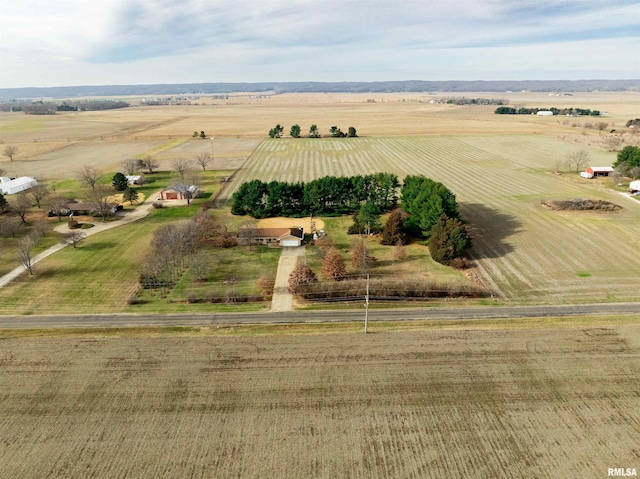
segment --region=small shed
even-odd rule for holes
[[[537,116],[553,116],[553,112],[548,110],[541,110],[536,113]]]
[[[190,193],[190,199],[196,198],[199,194],[199,190],[197,186],[193,185],[189,186],[183,183],[176,183],[161,191],[161,200],[180,200],[187,199],[188,193]]]
[[[125,176],[127,180],[129,185],[135,185],[139,184],[139,180],[141,179],[142,175],[127,175]]]
[[[611,167],[587,167],[586,169],[586,173],[590,175],[592,176],[590,177],[608,176],[614,172],[614,169]]]
[[[640,192],[640,180],[634,180],[636,181],[631,181],[629,185],[629,192],[632,193]]]
[[[6,177],[0,177],[0,192],[4,195],[9,195],[19,193],[23,191],[27,190],[37,185],[37,180],[31,177],[21,177],[13,179]]]

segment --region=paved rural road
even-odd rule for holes
[[[241,313],[179,314],[139,314],[71,315],[13,316],[0,316],[0,329],[116,327],[169,326],[205,326],[251,324],[279,324],[344,322],[364,320],[364,309],[359,310],[268,312]],[[504,319],[526,317],[577,316],[622,315],[636,315],[640,321],[640,303],[613,303],[607,304],[535,306],[465,307],[417,309],[399,309],[369,310],[370,321],[441,320],[459,320]]]

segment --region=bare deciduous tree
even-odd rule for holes
[[[605,144],[607,151],[611,152],[619,150],[622,142],[620,138],[620,137],[611,135],[613,136],[608,136],[605,140]]]
[[[255,222],[251,221],[245,221],[241,226],[238,231],[238,237],[241,242],[249,246],[249,250],[252,251],[252,246],[256,239],[257,235],[257,227]]]
[[[4,236],[9,237],[15,238],[17,233],[21,229],[22,225],[21,221],[15,217],[4,217],[0,219],[0,234]]]
[[[31,275],[33,275],[33,251],[37,243],[37,238],[32,235],[27,235],[19,240],[18,245],[18,252],[17,250],[18,261],[28,270]]]
[[[560,159],[556,159],[554,165],[554,173],[559,174],[562,172],[562,168],[567,162]]]
[[[37,219],[37,220],[33,222],[32,231],[33,234],[38,237],[44,237],[46,236],[47,228],[48,223],[43,219]]]
[[[202,173],[198,170],[187,170],[185,173],[186,184],[190,185],[201,186],[203,177]]]
[[[29,193],[32,199],[36,204],[37,208],[41,208],[41,202],[48,196],[49,192],[48,187],[44,184],[39,183],[32,187],[29,191]]]
[[[151,156],[146,156],[142,161],[149,174],[153,174],[155,170],[159,167],[159,164],[157,160],[156,160]]]
[[[61,217],[67,201],[60,195],[55,194],[47,199],[47,204],[53,214],[57,216],[60,223]]]
[[[193,272],[196,281],[201,282],[207,281],[209,273],[210,258],[208,254],[204,251],[200,251],[192,256],[190,266]]]
[[[171,164],[173,169],[179,174],[181,182],[185,182],[185,176],[186,172],[191,168],[191,162],[187,159],[177,158],[172,160]]]
[[[76,178],[87,185],[92,191],[95,190],[97,184],[101,177],[101,176],[93,166],[86,165],[76,171]]]
[[[579,150],[579,151],[567,154],[566,157],[566,161],[568,168],[575,168],[575,171],[578,172],[587,164],[590,158],[589,153],[585,150]]]
[[[16,146],[8,145],[7,145],[4,150],[4,155],[8,157],[9,157],[10,161],[12,162],[18,150]]]
[[[205,154],[200,154],[196,156],[196,162],[202,167],[203,171],[206,171],[206,167],[212,162],[212,158],[211,157],[208,153],[203,153]]]
[[[139,171],[141,164],[140,160],[134,158],[130,158],[124,160],[120,162],[121,167],[125,175],[132,175],[138,171]]]
[[[103,222],[106,221],[106,217],[110,215],[114,204],[110,200],[110,196],[113,191],[112,188],[106,185],[95,185],[88,197],[89,202],[101,217]]]
[[[67,244],[71,244],[76,249],[77,244],[81,241],[86,237],[85,233],[78,229],[72,229],[66,233],[61,241]]]
[[[26,215],[28,211],[32,206],[32,201],[25,192],[16,195],[16,200],[13,209],[18,215],[22,221],[23,224],[26,223]]]

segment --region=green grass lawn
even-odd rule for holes
[[[252,303],[232,305],[186,304],[185,299],[190,292],[204,296],[208,291],[215,290],[224,295],[231,288],[242,294],[258,295],[257,279],[266,272],[275,276],[279,254],[278,249],[237,247],[228,249],[206,249],[210,256],[211,274],[207,283],[194,283],[192,274],[188,268],[172,291],[163,297],[146,291],[141,295],[150,302],[144,305],[127,305],[127,299],[139,289],[140,264],[145,255],[149,252],[152,235],[156,228],[165,223],[190,218],[200,210],[199,204],[206,199],[194,200],[191,206],[182,206],[152,210],[150,216],[136,222],[109,230],[87,238],[76,248],[67,247],[34,266],[35,276],[23,274],[15,281],[0,290],[0,302],[4,314],[60,314],[102,312],[221,310],[254,310],[263,308],[269,303]],[[58,240],[52,237],[49,241],[54,243]]]

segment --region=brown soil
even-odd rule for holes
[[[638,467],[640,355],[637,324],[621,327],[418,330],[394,333],[219,337],[213,336],[110,337],[106,336],[3,338],[0,353],[0,477],[33,478],[162,477],[332,478],[343,477],[487,478],[512,477],[606,477],[608,467]]]

